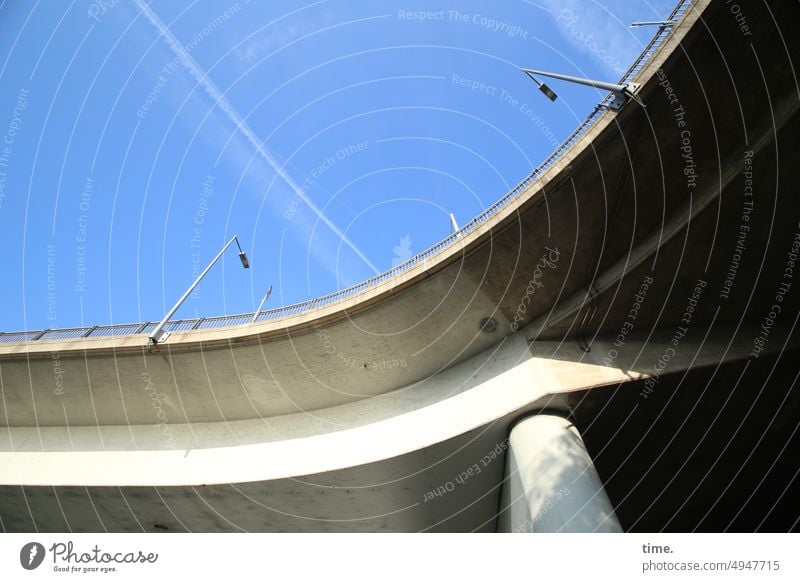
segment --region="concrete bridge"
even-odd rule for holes
[[[682,17],[634,75],[641,103],[601,113],[567,150],[491,217],[426,259],[347,299],[255,324],[175,332],[151,353],[146,333],[0,343],[0,525],[4,531],[522,531],[791,530],[797,528],[798,420],[796,324],[800,305],[800,211],[795,192],[800,179],[800,87],[793,63],[800,54],[800,39],[791,28],[800,18],[796,1],[742,7],[734,13],[728,3],[689,1]]]

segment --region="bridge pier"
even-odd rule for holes
[[[510,434],[500,517],[498,523],[498,531],[507,533],[540,532],[622,532],[621,527],[591,459],[577,430],[569,420],[553,414],[540,414],[525,418],[513,427]]]

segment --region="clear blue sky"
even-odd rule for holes
[[[430,246],[450,233],[449,212],[463,225],[523,178],[586,116],[602,95],[594,90],[550,82],[561,98],[551,104],[518,69],[525,66],[617,81],[654,31],[627,27],[631,21],[666,17],[673,0],[416,1],[216,2],[4,0],[0,5],[0,231],[3,253],[0,331],[159,320],[226,240],[237,232],[253,266],[245,272],[232,249],[178,313],[178,318],[253,311],[270,283],[276,288],[267,307],[291,304],[357,283]]]

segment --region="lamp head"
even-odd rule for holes
[[[248,258],[244,251],[240,251],[239,253],[239,257],[241,261],[243,268],[248,269],[250,267]]]
[[[555,101],[557,98],[557,94],[550,88],[544,83],[539,83],[539,90],[547,96],[551,101]]]
[[[523,69],[523,72],[528,76],[535,82],[536,82],[540,91],[552,101],[556,100],[558,96],[551,88],[541,81],[534,76],[532,71],[527,69]]]

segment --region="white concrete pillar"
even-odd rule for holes
[[[501,512],[498,524],[498,532],[622,532],[621,528],[603,486],[578,431],[569,420],[552,414],[539,414],[525,419],[516,424],[510,434]]]

